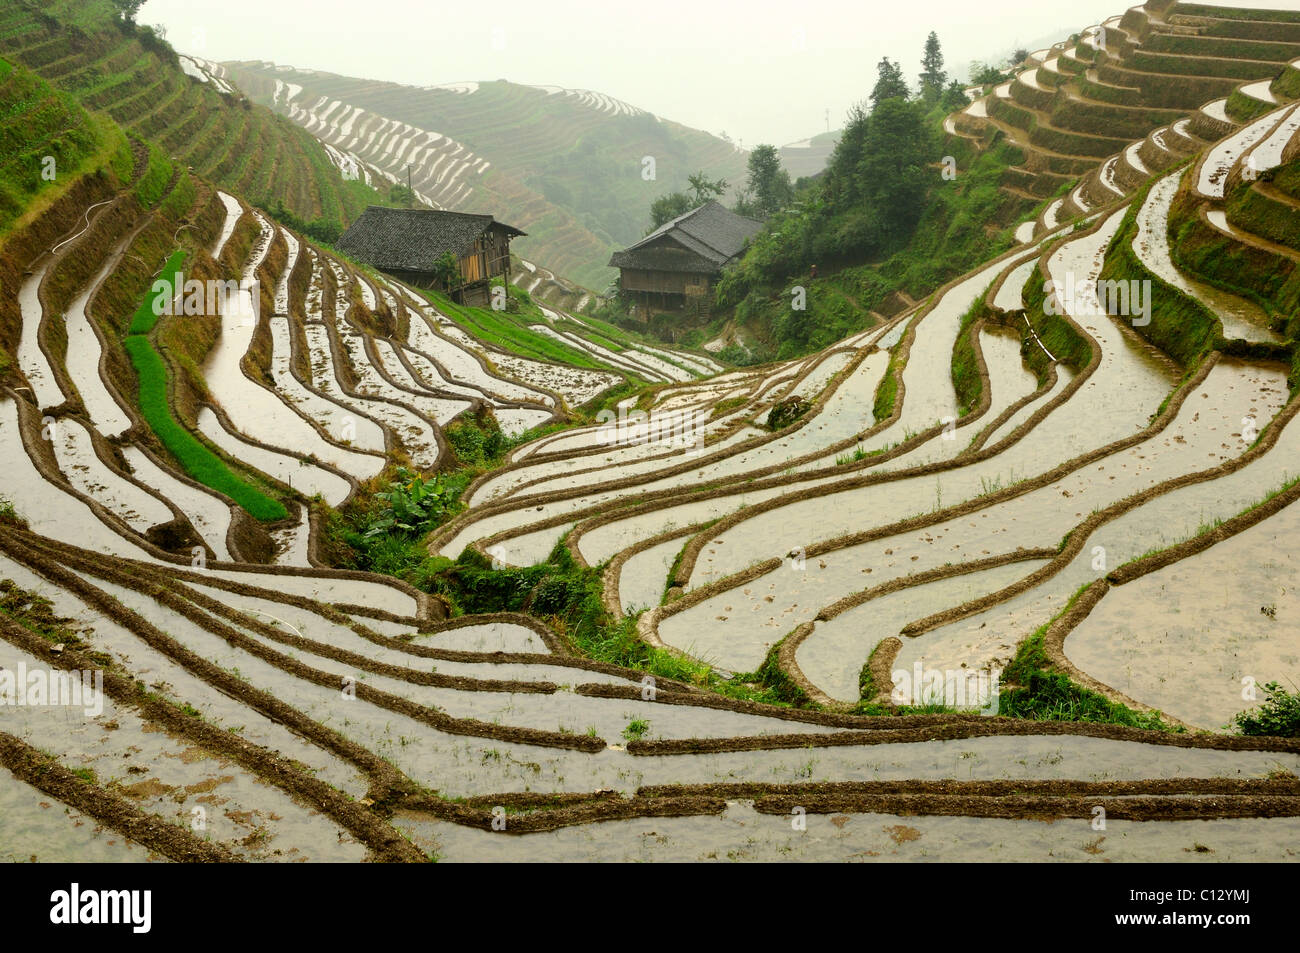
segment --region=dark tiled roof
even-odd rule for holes
[[[664,224],[640,241],[613,255],[609,263],[613,267],[628,267],[649,269],[700,272],[715,272],[739,254],[748,239],[762,229],[762,223],[731,212],[716,201],[710,201]],[[673,245],[683,248],[688,254],[681,254]]]
[[[427,271],[432,269],[435,261],[447,250],[460,256],[495,221],[492,215],[421,209],[405,209],[371,206],[338,238],[337,247],[348,255],[380,269],[404,271]],[[512,236],[526,234],[512,226],[496,223]]]
[[[616,252],[612,255],[609,263],[611,267],[640,269],[644,270],[712,274],[719,270],[720,265],[711,259],[699,255],[674,244],[670,238],[664,238],[655,246],[644,246]]]

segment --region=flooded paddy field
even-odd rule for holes
[[[1300,450],[1290,251],[1276,221],[1246,208],[1292,206],[1300,117],[1286,82],[1208,72],[1203,107],[1158,106],[1159,131],[1093,136],[1056,114],[1095,87],[1146,95],[1121,80],[1158,17],[1138,7],[983,83],[944,126],[960,154],[997,164],[1002,140],[1027,156],[972,225],[998,256],[953,247],[968,265],[902,272],[895,261],[788,262],[811,304],[800,340],[776,282],[673,315],[643,312],[531,262],[508,266],[524,287],[421,285],[312,239],[349,208],[292,209],[178,163],[163,198],[145,204],[128,185],[158,160],[133,140],[75,211],[55,196],[17,225],[0,417],[0,857],[6,860],[341,862],[410,861],[1260,862],[1300,860],[1300,742],[1273,723],[1300,675],[1297,615]],[[331,136],[328,171],[370,154],[347,202],[443,149],[442,137],[329,97],[283,118]],[[235,289],[189,325],[168,313],[146,334],[163,364],[157,380],[125,356],[123,338],[160,272],[159,253]],[[451,155],[446,211],[485,204],[508,174],[447,137]],[[1158,279],[1151,322],[1098,285],[1120,265]],[[1278,279],[1239,286],[1209,272],[1225,261],[1242,271],[1272,262]],[[210,81],[263,67],[188,61]],[[274,83],[276,106],[303,93],[288,69]],[[975,680],[989,695],[948,698],[947,685]],[[466,84],[443,94],[480,104],[490,91]],[[1138,103],[1106,104],[1137,124]]]
[[[737,862],[1004,862],[1226,862],[1264,859],[1293,862],[1296,853],[1284,844],[1300,831],[1295,819],[1144,822],[1112,821],[1106,834],[1097,835],[1082,818],[1056,821],[844,813],[808,816],[804,831],[792,830],[790,817],[756,812],[751,802],[733,800],[715,817],[619,820],[543,833],[515,835],[470,829],[401,814],[394,821],[419,843],[449,862]]]

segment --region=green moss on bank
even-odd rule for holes
[[[1045,634],[1055,618],[1021,643],[1015,656],[1001,674],[999,715],[1035,720],[1105,723],[1169,732],[1182,730],[1166,724],[1158,713],[1139,712],[1076,684],[1065,674],[1054,670],[1044,648]],[[1056,618],[1068,612],[1087,589],[1087,584],[1074,594]]]

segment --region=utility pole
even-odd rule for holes
[[[413,207],[414,194],[411,182],[411,166],[408,162],[407,168],[408,184],[407,208]]]
[[[830,131],[829,112],[829,107],[825,111],[825,115],[826,131],[828,132]]]

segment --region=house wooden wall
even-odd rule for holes
[[[629,292],[648,292],[674,294],[708,294],[710,289],[710,276],[702,273],[624,268],[620,270],[622,290]]]
[[[487,256],[485,251],[481,246],[483,240],[479,239],[474,244],[469,253],[460,257],[459,262],[460,271],[465,283],[471,283],[479,281],[487,276]]]
[[[509,235],[493,225],[480,236],[469,250],[459,258],[459,268],[466,284],[474,283],[497,275],[508,276],[510,266]]]
[[[483,236],[485,242],[486,262],[489,275],[501,275],[508,276],[510,271],[510,253],[509,248],[511,236],[494,223]]]
[[[464,283],[458,288],[447,289],[454,299],[462,303],[483,307],[489,306],[488,279],[497,276],[509,277],[510,258],[509,247],[510,235],[494,226],[483,233],[464,254],[458,256],[458,264]],[[406,271],[390,269],[388,273],[409,284],[423,288],[439,288],[439,284],[432,271]]]

